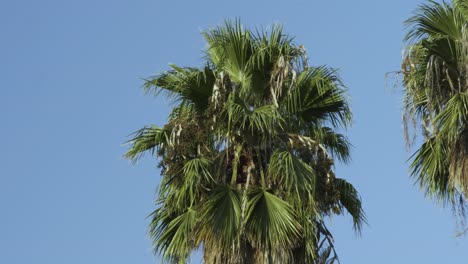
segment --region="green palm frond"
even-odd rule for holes
[[[268,174],[273,182],[281,187],[289,193],[293,193],[302,190],[313,194],[315,189],[316,174],[312,168],[287,150],[275,150],[272,154],[268,170]]]
[[[239,192],[226,185],[222,185],[214,188],[210,193],[206,202],[205,208],[203,213],[202,220],[203,227],[201,232],[204,239],[205,243],[209,243],[208,247],[215,251],[219,251],[227,253],[232,250],[231,254],[236,253],[236,249],[239,242],[239,233],[241,217],[241,203]]]
[[[410,171],[412,176],[415,177],[421,188],[426,189],[426,194],[432,197],[435,197],[445,202],[450,200],[453,194],[453,190],[449,185],[449,162],[447,158],[449,155],[449,150],[445,140],[442,140],[436,137],[432,137],[427,139],[417,151],[412,156],[412,162],[410,165]]]
[[[281,128],[281,124],[283,119],[277,109],[272,105],[265,105],[258,107],[250,106],[235,94],[232,93],[225,107],[228,118],[228,129],[239,129],[252,132],[257,134],[262,133],[271,133],[277,128]]]
[[[326,148],[333,158],[337,158],[339,160],[343,162],[349,162],[350,158],[350,144],[347,138],[342,134],[337,133],[332,129],[328,127],[319,127],[321,128],[313,129],[310,133],[310,137],[314,138],[324,146],[327,147]]]
[[[460,130],[465,124],[464,123],[468,118],[468,91],[464,91],[456,94],[449,100],[444,108],[437,116],[434,121],[437,127],[437,130],[442,134],[447,136],[449,140],[454,140],[459,136]]]
[[[252,189],[249,194],[249,199],[247,207],[246,226],[247,235],[254,246],[258,247],[264,251],[268,252],[277,247],[285,247],[284,250],[288,247],[292,247],[297,244],[300,235],[301,227],[299,223],[292,207],[285,201],[264,189],[259,188],[257,189]]]
[[[315,263],[320,264],[327,264],[340,263],[339,259],[334,247],[334,240],[332,235],[323,220],[319,219],[316,223],[316,228],[320,231],[320,235],[318,247],[317,257]]]
[[[214,183],[214,180],[212,176],[210,171],[211,161],[206,158],[200,157],[186,161],[179,176],[183,178],[180,184],[180,190],[177,191],[177,195],[173,197],[173,202],[176,204],[180,204],[185,201],[189,201],[189,204],[193,204],[196,200],[200,198],[201,193],[200,189],[204,186],[208,186],[210,183]]]
[[[153,217],[150,226],[150,234],[153,239],[155,251],[162,253],[163,261],[170,263],[185,263],[186,260],[195,246],[195,239],[193,231],[197,221],[197,212],[191,208],[189,208],[184,212],[178,215],[171,214],[163,208],[160,208],[152,214]]]
[[[466,48],[467,44],[464,40],[466,36],[467,17],[458,10],[446,3],[441,4],[433,2],[429,5],[421,5],[413,17],[412,17],[405,22],[410,29],[405,38],[409,43],[403,65],[404,83],[409,95],[421,97],[422,94],[428,95],[422,98],[427,100],[411,100],[427,108],[431,112],[437,113],[447,100],[464,86],[464,81],[458,79],[461,77],[466,80],[466,67],[466,57],[463,52]]]
[[[126,142],[126,144],[131,144],[131,148],[124,154],[125,158],[135,161],[139,159],[145,152],[150,151],[154,155],[160,148],[164,148],[168,144],[169,140],[169,136],[167,132],[162,128],[153,125],[153,126],[143,128],[134,133],[132,139]]]
[[[234,22],[227,21],[224,26],[216,28],[204,33],[205,39],[208,42],[209,48],[207,52],[209,57],[216,67],[229,74],[231,80],[239,85],[244,86],[248,85],[250,74],[248,66],[250,57],[252,53],[252,48],[253,40],[250,31],[244,30],[238,19]]]
[[[252,65],[252,85],[253,91],[261,94],[264,96],[270,96],[274,102],[287,90],[290,83],[288,76],[296,74],[293,64],[302,57],[301,49],[294,46],[291,37],[283,33],[283,29],[281,25],[274,25],[269,33],[264,31],[256,33],[256,41],[254,47],[255,51],[250,61]]]
[[[207,66],[200,70],[196,68],[182,68],[171,64],[172,70],[146,80],[145,79],[144,90],[149,93],[153,93],[157,95],[162,92],[166,92],[167,95],[172,96],[177,100],[182,100],[194,104],[197,109],[201,110],[205,110],[208,105],[208,100],[212,93],[215,82],[215,76],[212,70]]]
[[[290,61],[290,59],[296,59],[297,56],[300,55],[299,48],[294,47],[292,38],[283,32],[283,27],[280,25],[274,25],[269,32],[262,31],[257,33],[256,36],[257,41],[255,43],[256,53],[254,54],[255,58],[254,60],[255,66],[259,69],[272,69],[281,57],[286,62]]]
[[[339,193],[339,200],[341,204],[348,212],[352,216],[354,229],[360,233],[362,229],[363,224],[367,224],[366,216],[363,210],[362,206],[362,202],[360,197],[354,186],[343,179],[337,178],[335,182],[336,187]]]
[[[312,263],[316,263],[318,255],[318,230],[317,225],[315,220],[316,216],[306,211],[302,211],[299,217],[302,228],[301,237],[301,241],[300,246],[293,249],[293,259],[292,263],[303,264]]]
[[[416,11],[414,16],[406,20],[405,24],[410,27],[411,27],[405,38],[406,41],[414,41],[429,36],[433,38],[441,37],[444,38],[448,36],[456,38],[461,36],[461,30],[464,25],[464,19],[463,14],[454,9],[448,3],[438,3],[434,1],[429,1],[430,4],[422,4]]]
[[[459,10],[467,19],[468,17],[468,2],[465,0],[453,0],[453,4],[455,9]]]
[[[293,113],[306,122],[312,122],[319,123],[326,120],[334,126],[342,126],[346,127],[350,124],[351,116],[351,112],[347,100],[347,96],[339,78],[336,74],[335,70],[324,67],[312,67],[305,70],[299,75],[295,86],[285,98],[285,104],[289,113]]]

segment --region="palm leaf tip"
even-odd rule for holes
[[[336,179],[336,186],[339,191],[340,203],[347,211],[352,217],[353,221],[353,226],[359,235],[362,229],[362,225],[367,224],[367,218],[364,211],[363,211],[361,198],[358,193],[354,186],[343,179]]]
[[[132,134],[132,138],[125,143],[126,145],[130,145],[130,147],[124,155],[125,158],[135,162],[145,154],[143,153],[149,152],[153,155],[159,149],[163,147],[168,141],[168,135],[164,129],[153,125],[154,126],[145,127],[137,131]]]

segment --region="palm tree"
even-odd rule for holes
[[[408,45],[402,66],[405,97],[405,112],[404,117],[408,142],[412,142],[418,133],[414,133],[414,137],[410,140],[407,133],[413,123],[415,132],[417,124],[421,126],[420,132],[424,137],[424,142],[417,151],[413,154],[410,169],[411,174],[425,191],[428,195],[458,208],[463,207],[468,193],[468,87],[467,79],[468,75],[468,0],[454,0],[451,4],[430,2],[419,7],[413,16],[405,22],[409,28],[406,38]]]
[[[151,216],[150,232],[156,253],[161,254],[164,261],[171,263],[184,263],[194,249],[203,248],[204,263],[331,263],[337,260],[332,237],[323,220],[324,216],[349,212],[353,218],[355,230],[359,230],[365,221],[360,198],[353,186],[343,179],[336,178],[333,172],[333,158],[343,161],[349,161],[349,144],[345,136],[335,132],[336,128],[349,126],[351,115],[343,86],[335,70],[325,67],[308,67],[304,47],[294,45],[292,39],[283,33],[281,27],[273,27],[270,33],[245,30],[238,21],[208,31],[203,34],[208,44],[205,66],[200,68],[180,67],[173,65],[171,70],[146,80],[145,89],[150,93],[166,92],[177,103],[169,117],[168,123],[162,127],[148,126],[136,132],[131,140],[126,157],[135,161],[148,151],[158,157],[163,176],[159,191],[158,207]]]

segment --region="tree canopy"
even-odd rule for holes
[[[416,11],[413,17],[409,18],[406,23],[409,29],[406,38],[408,44],[402,66],[405,97],[405,120],[408,142],[414,139],[410,138],[408,132],[413,124],[414,128],[421,127],[420,132],[424,137],[424,141],[412,157],[410,171],[412,175],[429,196],[434,197],[443,202],[448,203],[460,208],[465,204],[468,187],[468,87],[467,79],[468,71],[468,2],[464,0],[455,0],[451,3],[437,3],[433,1],[421,5]]]
[[[324,222],[324,217],[347,212],[352,216],[355,230],[359,232],[366,220],[358,193],[349,182],[335,176],[333,169],[335,160],[346,162],[350,160],[350,145],[346,137],[337,131],[350,126],[352,117],[345,88],[335,70],[326,66],[309,67],[304,47],[296,44],[278,25],[268,31],[244,29],[239,22],[227,22],[225,25],[203,32],[207,46],[204,67],[180,67],[172,64],[170,70],[147,79],[143,88],[152,95],[163,93],[174,100],[174,106],[166,124],[162,126],[150,125],[134,133],[126,158],[135,161],[148,152],[157,157],[162,176],[156,210],[151,216],[150,232],[156,252],[161,254],[164,261],[171,263],[185,263],[193,250],[202,249],[205,263],[332,263],[338,259],[333,244],[333,239]]]

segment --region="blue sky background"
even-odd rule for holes
[[[42,1],[2,0],[0,4],[0,113],[2,148],[0,152],[0,263],[25,264],[159,263],[159,258],[152,255],[150,240],[146,237],[147,216],[154,208],[153,201],[160,174],[153,159],[145,157],[136,167],[121,158],[126,149],[121,145],[130,133],[148,124],[164,125],[169,109],[166,99],[143,96],[141,78],[166,70],[169,63],[186,66],[201,65],[204,43],[200,31],[221,24],[225,18],[240,17],[246,26],[265,26],[278,22],[308,50],[310,63],[314,65],[326,64],[338,68],[351,96],[354,126],[347,132],[354,147],[352,164],[337,167],[338,175],[351,181],[361,193],[370,225],[364,228],[361,238],[353,234],[350,217],[336,217],[331,222],[339,255],[343,264],[446,263],[466,263],[468,256],[468,237],[456,238],[456,225],[450,208],[445,209],[424,197],[408,176],[401,118],[401,91],[386,87],[385,73],[399,69],[404,31],[403,20],[408,17],[420,1],[410,0],[378,1],[374,0],[284,1],[124,1],[118,0]],[[191,262],[200,263],[196,256]]]

